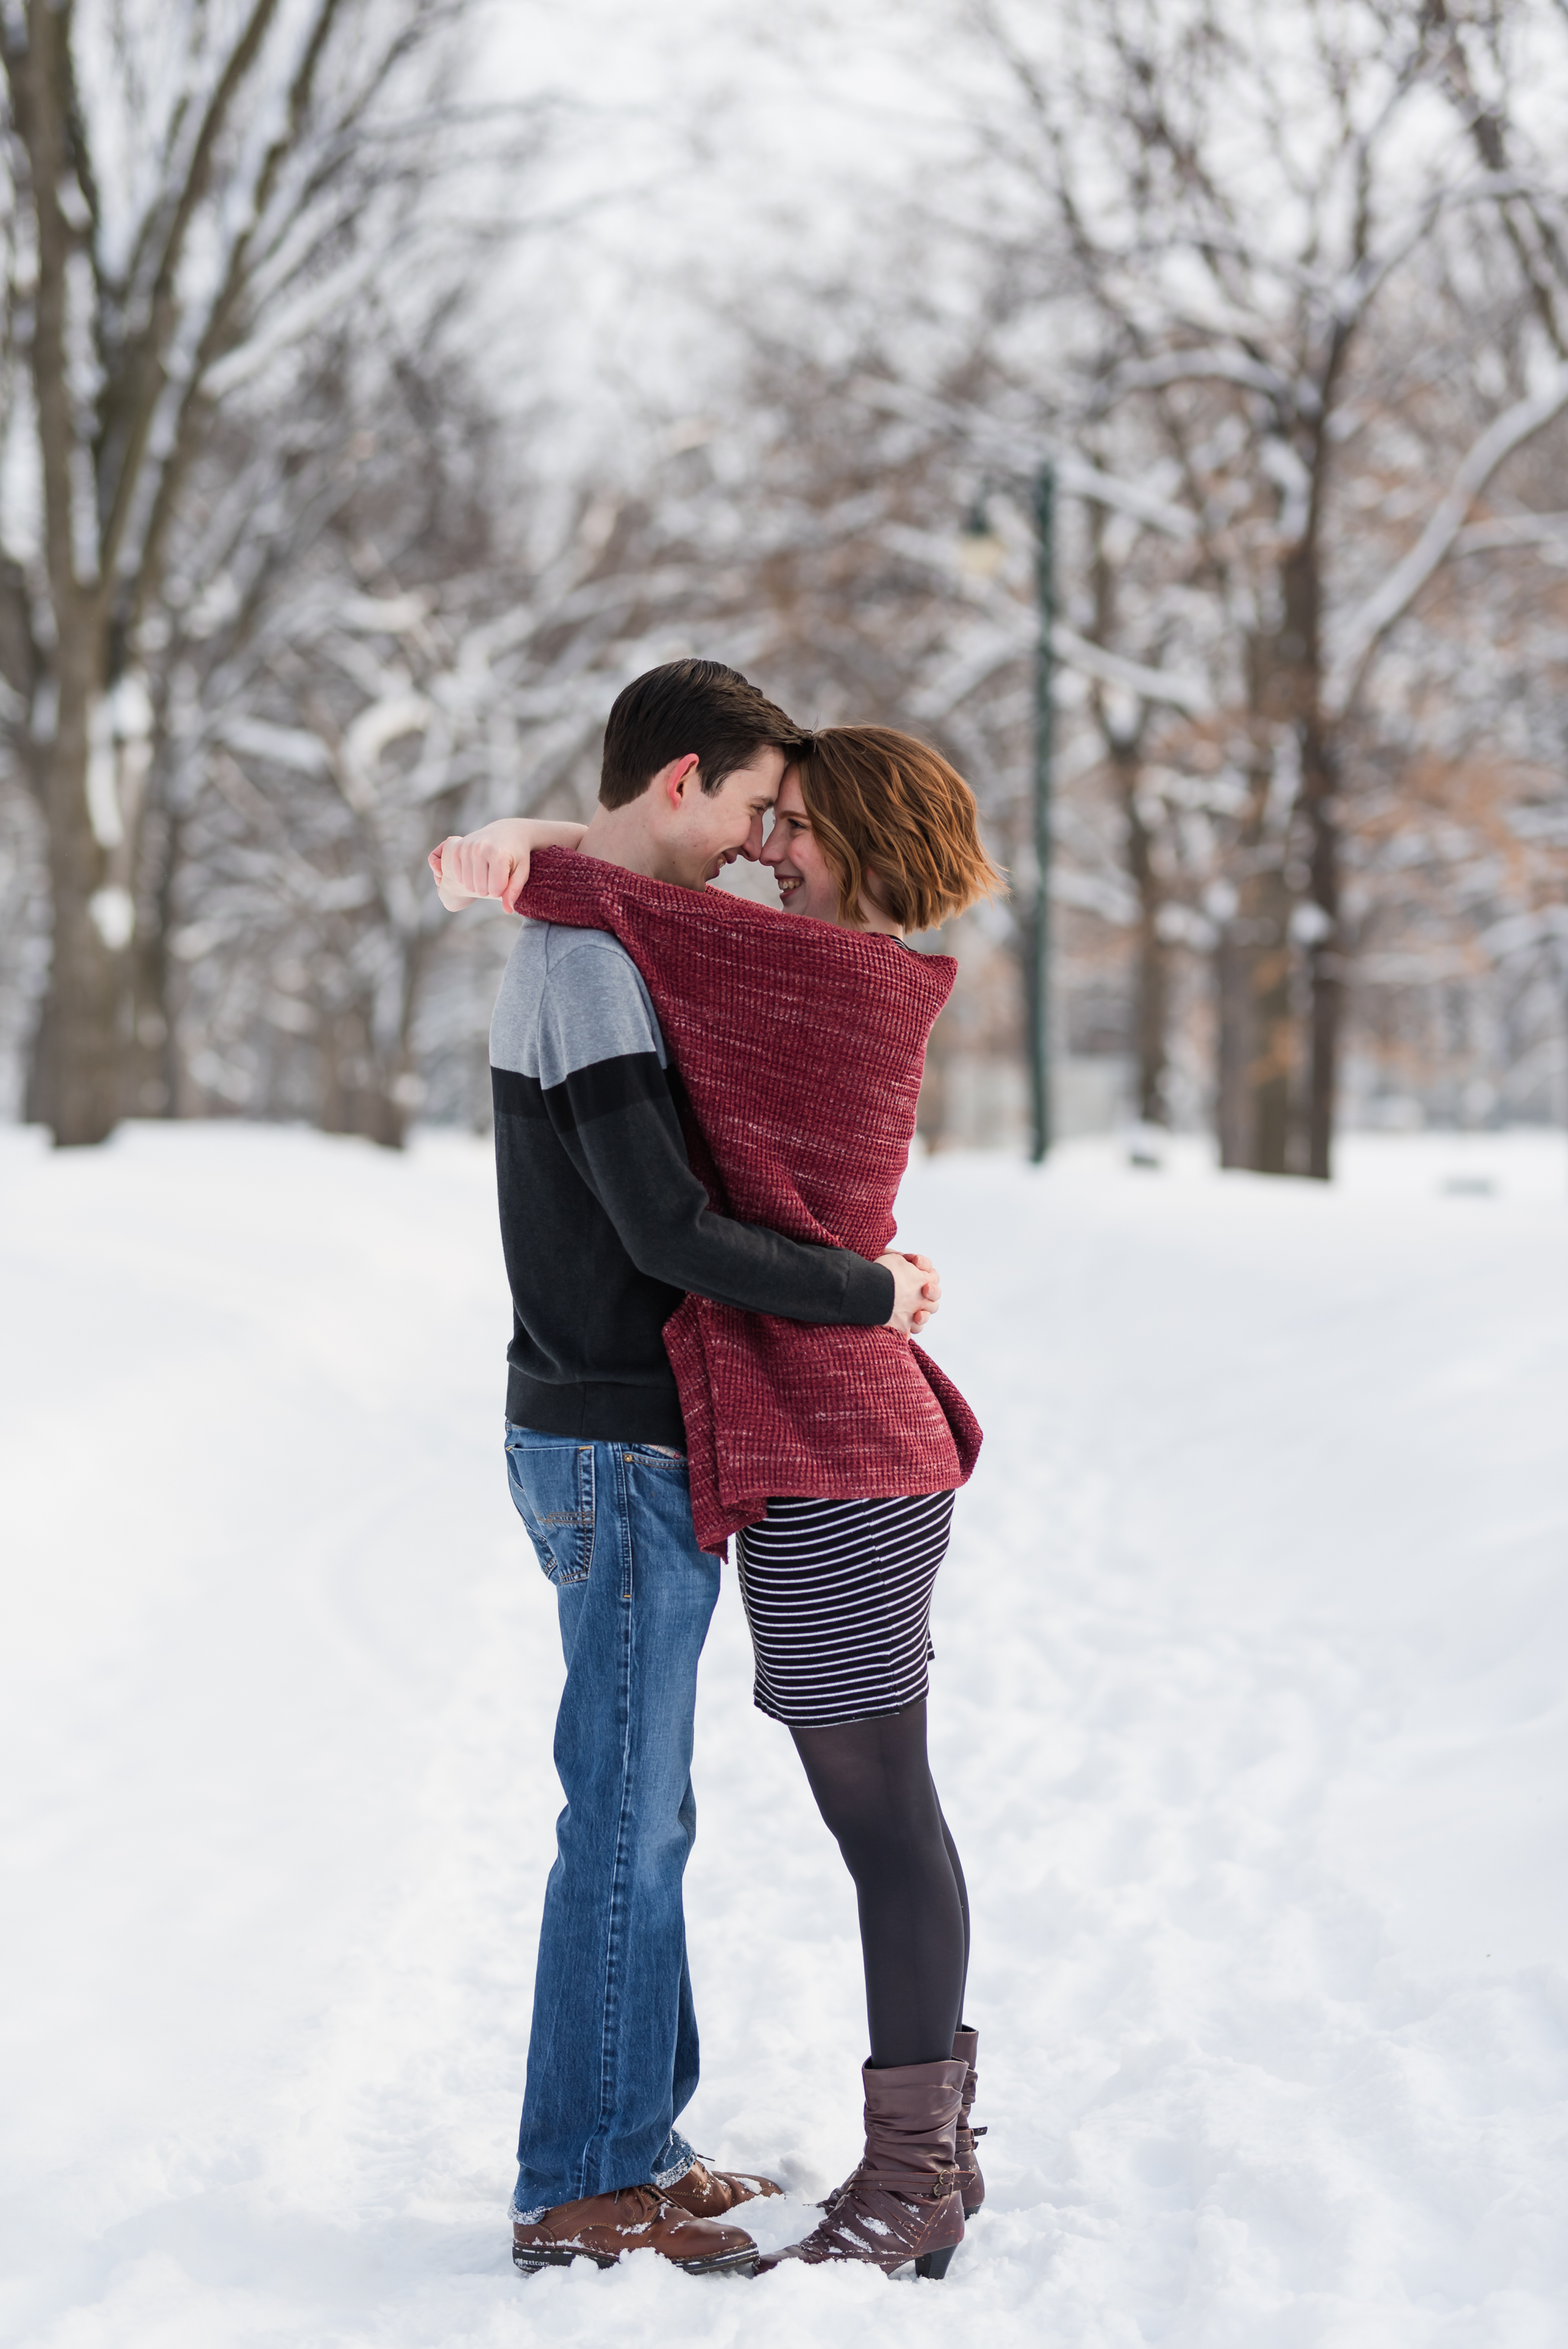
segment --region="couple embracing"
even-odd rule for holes
[[[505,1434],[511,1494],[556,1593],[566,1669],[553,1750],[567,1799],[545,1895],[513,2208],[513,2256],[521,2270],[648,2248],[692,2273],[852,2260],[941,2277],[984,2193],[971,2121],[977,2041],[962,2016],[969,1938],[965,1879],[927,1766],[925,1716],[931,1592],[981,1433],[962,1396],[912,1341],[940,1298],[931,1261],[889,1249],[929,1030],[953,984],[954,965],[905,945],[994,886],[967,785],[925,744],[880,727],[803,732],[737,671],[693,658],[650,671],[619,695],[606,727],[599,805],[587,827],[509,819],[441,845],[429,859],[449,907],[492,895],[527,916],[502,978],[490,1039],[501,1229],[514,1309]],[[864,2154],[804,2241],[762,2262],[736,2208],[778,2187],[705,2164],[676,2127],[698,2082],[697,2034],[686,1958],[681,1882],[696,1829],[690,1775],[696,1668],[732,1535],[762,1712],[786,1725],[857,1889],[869,2021]],[[782,914],[707,886],[738,855],[772,868]]]

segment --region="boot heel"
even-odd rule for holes
[[[958,2246],[950,2245],[944,2248],[928,2252],[916,2259],[915,2265],[916,2274],[920,2279],[941,2280],[944,2278]]]

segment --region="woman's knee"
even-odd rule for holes
[[[820,1805],[824,1821],[836,1839],[851,1873],[858,1878],[870,1869],[887,1867],[917,1868],[939,1853],[945,1866],[946,1855],[934,1806],[913,1793],[873,1802],[852,1800],[830,1809]]]

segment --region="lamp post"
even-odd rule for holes
[[[1055,464],[1047,458],[1037,466],[1031,485],[1037,615],[1034,692],[1032,835],[1037,875],[1033,899],[1024,916],[1025,1030],[1030,1078],[1030,1159],[1035,1164],[1044,1161],[1052,1141],[1050,983],[1051,978],[1049,887],[1051,864],[1054,731],[1054,659],[1052,639],[1055,612]],[[1006,543],[991,526],[984,483],[966,520],[958,554],[962,569],[978,582],[995,579],[1006,560]]]
[[[1033,830],[1037,877],[1027,945],[1027,1035],[1030,1062],[1032,1129],[1030,1159],[1037,1164],[1044,1161],[1052,1141],[1050,898],[1054,734],[1053,655],[1052,638],[1055,612],[1055,466],[1048,458],[1037,467],[1033,490],[1038,626],[1035,674]]]

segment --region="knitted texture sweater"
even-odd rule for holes
[[[518,910],[538,920],[612,931],[643,973],[684,1090],[691,1160],[719,1212],[803,1242],[841,1246],[873,1260],[892,1244],[894,1200],[912,1140],[927,1037],[956,976],[951,959],[912,953],[895,939],[778,913],[720,892],[681,889],[562,850],[536,855]],[[981,1429],[957,1389],[921,1349],[888,1328],[812,1326],[688,1296],[664,1328],[687,1434],[694,1521],[700,1547],[722,1556],[729,1535],[760,1519],[772,1495],[844,1498],[935,1492],[967,1482],[981,1445]]]

